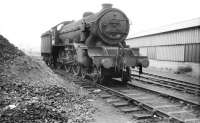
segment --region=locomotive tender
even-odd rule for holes
[[[58,65],[62,65],[68,71],[72,71],[76,75],[80,75],[84,77],[88,76],[96,82],[102,82],[106,79],[115,78],[121,78],[122,81],[126,82],[130,80],[130,67],[138,67],[140,68],[144,67],[148,67],[149,63],[147,56],[139,56],[139,48],[130,48],[126,45],[125,40],[128,34],[129,30],[129,20],[123,12],[116,8],[112,8],[112,4],[103,4],[103,8],[99,12],[95,14],[91,12],[85,12],[82,19],[78,21],[67,21],[60,23],[52,28],[41,36],[41,54],[45,62],[49,65],[57,66]]]

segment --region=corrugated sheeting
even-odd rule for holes
[[[147,48],[139,48],[140,55],[145,56],[147,56]]]
[[[157,57],[156,58],[157,54],[156,51],[156,47],[148,47],[147,50],[147,56],[151,59],[156,59]]]
[[[196,62],[200,63],[200,44],[188,44],[190,45],[185,45],[185,62]]]
[[[166,46],[156,47],[156,55],[158,60],[162,60],[175,61],[184,61],[184,45],[176,45],[174,46]]]
[[[146,47],[140,48],[140,54],[144,56],[148,56],[148,58],[152,59],[168,61],[172,61],[189,62],[200,63],[200,43],[196,44],[192,44],[176,45],[160,46],[150,47]]]
[[[127,44],[128,44],[132,47],[141,47],[152,46],[169,45],[185,44],[196,43],[200,43],[200,27],[195,27],[193,28],[189,28],[175,31],[152,35],[141,37],[129,39],[127,40]]]

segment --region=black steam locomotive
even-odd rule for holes
[[[89,76],[95,82],[103,82],[103,80],[113,78],[121,78],[122,81],[126,82],[130,80],[130,68],[133,67],[140,67],[138,68],[147,67],[149,64],[148,57],[139,55],[139,49],[135,48],[130,48],[126,45],[125,40],[128,34],[129,30],[129,20],[123,12],[116,8],[112,8],[112,4],[103,4],[103,8],[99,12],[95,14],[91,12],[85,12],[82,19],[78,21],[66,21],[59,24],[53,27],[48,31],[41,35],[41,54],[44,60],[48,65],[56,67],[62,65],[68,71],[72,71],[76,75],[84,77]]]

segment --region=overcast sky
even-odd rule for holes
[[[130,33],[129,37],[133,36],[135,32],[141,32],[142,30],[146,30],[157,27],[195,18],[200,17],[200,0],[0,0],[0,33],[10,40],[12,43],[21,48],[30,49],[40,51],[40,38],[41,34],[49,29],[56,24],[66,20],[76,20],[81,19],[83,12],[87,11],[98,12],[101,8],[101,3],[112,3],[114,7],[119,9],[123,11],[128,17],[131,21]]]

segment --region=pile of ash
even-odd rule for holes
[[[93,120],[92,115],[96,109],[88,103],[88,99],[87,95],[81,95],[76,91],[72,91],[78,89],[78,88],[62,79],[57,75],[49,68],[46,65],[42,60],[33,59],[25,54],[13,45],[9,43],[9,41],[2,36],[0,36],[0,97],[0,122],[18,123],[25,122],[36,122],[40,123],[43,122],[60,123],[58,122],[74,123],[87,122]]]

